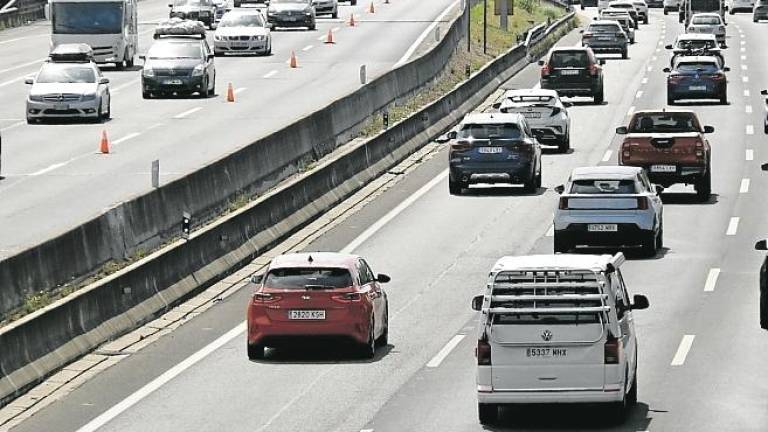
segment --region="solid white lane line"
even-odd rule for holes
[[[628,108],[627,116],[630,117],[632,116],[636,108],[634,107],[636,106],[630,106],[629,110]]]
[[[1,128],[0,127],[0,132],[6,131],[20,126],[26,123],[26,121],[19,121],[8,126]]]
[[[749,178],[743,178],[740,185],[739,193],[747,193],[749,192],[750,180]]]
[[[715,288],[721,269],[719,268],[712,268],[710,270],[705,283],[704,292],[713,292]]]
[[[344,254],[348,254],[356,249],[375,234],[388,223],[437,185],[443,182],[450,172],[446,169],[403,201],[380,219],[374,223],[344,248],[340,252]]]
[[[751,105],[745,105],[745,112],[748,113],[752,113],[753,111],[753,109]]]
[[[68,164],[71,161],[66,161],[64,162],[57,163],[49,166],[40,170],[34,172],[29,175],[31,176],[39,176],[59,168]]]
[[[38,65],[48,59],[46,58],[36,60],[32,61],[11,67],[10,68],[0,69],[0,74],[19,69],[27,67],[33,65]],[[4,42],[0,42],[1,43],[10,42],[8,41],[2,41]]]
[[[339,31],[340,29],[340,27],[334,27],[330,30],[332,30],[333,33],[334,31],[334,33]]]
[[[3,87],[22,81],[27,77],[25,76],[20,76],[22,77],[17,77],[13,79],[0,83],[0,88]]]
[[[397,68],[406,63],[421,44],[433,31],[436,26],[440,23],[451,10],[459,4],[460,0],[455,0],[429,25],[409,48],[401,58],[393,65],[392,69]]]
[[[276,70],[272,70],[263,76],[263,78],[269,78],[277,74],[279,72]]]
[[[754,153],[753,149],[749,149],[745,150],[745,157],[747,161],[751,161],[754,160]]]
[[[731,236],[735,235],[737,233],[740,219],[739,217],[732,217],[729,222],[726,233],[726,235]]]
[[[684,335],[679,346],[677,351],[671,363],[671,366],[679,366],[683,365],[690,350],[694,341],[695,335]]]
[[[434,368],[439,367],[444,360],[457,345],[464,339],[465,335],[463,334],[456,334],[425,366],[429,368]]]
[[[654,69],[653,68],[652,66],[648,66],[647,69],[648,72],[650,72]]]
[[[246,329],[246,322],[242,323],[176,365],[135,392],[111,408],[95,418],[82,427],[77,430],[77,432],[93,432],[107,423],[180,374],[184,371],[197,363],[233,339],[241,335]]]
[[[753,135],[754,133],[754,126],[752,125],[746,125],[745,131],[746,135]]]
[[[741,52],[746,52],[746,48],[742,46],[740,49]]]
[[[657,56],[652,56],[651,60],[654,61],[658,60],[657,59]]]
[[[172,118],[176,119],[182,119],[194,113],[203,109],[202,107],[196,107],[191,109],[190,109],[179,114],[178,114]]]
[[[745,45],[746,43],[746,41],[745,40],[741,40],[740,43],[741,45]]]
[[[306,46],[301,50],[304,51],[308,51],[314,48],[314,46],[312,45],[308,45]]]
[[[130,134],[129,134],[119,139],[113,141],[112,144],[115,145],[125,142],[138,136],[142,134],[141,133],[135,132]]]
[[[612,155],[612,150],[606,150],[606,151],[602,159],[602,162],[608,162],[610,159]]]

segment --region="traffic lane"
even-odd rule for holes
[[[112,107],[117,119],[108,123],[109,135],[120,142],[119,156],[115,155],[109,162],[95,153],[102,125],[80,127],[55,125],[23,126],[8,132],[6,138],[10,154],[6,153],[8,179],[0,193],[16,204],[3,209],[7,215],[18,214],[20,222],[49,227],[52,231],[31,230],[24,232],[13,230],[0,237],[5,243],[1,248],[8,254],[35,239],[44,240],[53,230],[57,233],[82,222],[83,218],[97,215],[101,210],[149,188],[146,178],[151,160],[161,159],[166,181],[175,178],[252,142],[257,136],[264,136],[280,125],[288,125],[295,117],[300,117],[359,87],[359,62],[365,62],[365,55],[352,40],[312,52],[312,57],[322,60],[304,62],[299,69],[292,70],[274,56],[263,61],[245,58],[226,58],[235,65],[251,61],[265,71],[278,70],[277,74],[268,78],[242,67],[231,68],[241,79],[225,75],[232,82],[239,83],[248,93],[238,96],[238,104],[225,104],[221,97],[207,100],[186,99],[141,101],[138,91],[123,94]],[[44,213],[37,210],[51,206],[51,201],[61,200],[62,204],[83,194],[83,189],[72,185],[82,185],[93,190],[92,205],[73,207],[64,205],[59,226],[46,225]],[[402,45],[412,43],[408,32],[401,32],[406,39],[387,47],[391,60],[383,68],[389,67],[402,53]],[[189,135],[164,127],[173,124],[182,113],[185,120],[195,120]],[[375,37],[384,24],[370,23],[365,31],[356,29],[360,38]],[[61,142],[61,127],[66,127],[68,139],[78,144],[74,147]],[[411,24],[412,34],[427,22],[421,21]],[[55,175],[61,180],[51,187],[46,179]],[[150,106],[147,110],[130,110],[132,104]],[[29,152],[30,142],[34,142],[41,151],[33,153]],[[122,122],[118,120],[133,115],[136,121]],[[117,165],[133,167],[122,171],[113,169]],[[291,33],[290,37],[307,38],[302,33]],[[51,189],[57,189],[56,198],[50,198]],[[319,91],[306,92],[306,87],[323,89]],[[103,180],[93,178],[99,174],[109,176]],[[324,81],[330,76],[335,78],[330,85]],[[199,139],[190,143],[187,136],[195,136]],[[114,180],[118,177],[124,177],[119,185]],[[258,81],[259,85],[250,86],[253,81]],[[228,125],[224,129],[212,126]],[[130,137],[127,143],[119,141]]]

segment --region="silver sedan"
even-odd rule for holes
[[[214,34],[214,55],[233,54],[257,54],[270,55],[272,49],[271,24],[268,24],[259,10],[251,9],[236,9],[226,13],[222,18]]]
[[[83,118],[98,121],[110,118],[111,112],[110,105],[111,99],[108,85],[109,79],[102,76],[101,72],[94,62],[45,62],[35,78],[28,78],[24,81],[31,86],[26,105],[26,114],[27,122],[31,123],[46,118]]]

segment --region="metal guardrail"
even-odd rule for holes
[[[0,0],[0,27],[2,29],[19,26],[31,21],[44,18],[45,14],[45,6],[47,2],[44,0]]]

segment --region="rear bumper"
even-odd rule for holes
[[[504,183],[521,184],[530,181],[534,174],[534,164],[529,161],[512,161],[508,162],[468,163],[451,163],[449,169],[450,177],[452,181],[460,181],[468,183]]]
[[[565,130],[559,130],[552,127],[543,127],[539,128],[531,128],[534,135],[541,144],[548,145],[558,145],[561,141],[565,139],[566,134]]]
[[[556,81],[547,79],[541,79],[541,89],[555,90],[561,96],[569,97],[574,96],[592,96],[600,92],[599,84],[596,80],[568,83],[560,83]]]
[[[296,20],[289,20],[288,18],[282,17],[270,16],[268,18],[268,22],[271,23],[276,27],[281,27],[285,28],[290,27],[311,27],[314,22],[311,17],[297,17]]]
[[[142,88],[144,92],[157,93],[192,93],[202,91],[204,78],[203,76],[196,76],[194,77],[167,77],[167,80],[174,79],[182,82],[179,84],[166,84],[163,82],[165,78],[161,77],[150,78],[142,77]]]
[[[620,42],[607,42],[603,43],[599,42],[590,42],[584,41],[583,46],[591,48],[595,52],[624,52],[627,48],[628,45],[626,41]]]
[[[621,387],[617,386],[617,388],[608,390],[598,389],[590,389],[580,390],[568,389],[544,391],[500,391],[482,392],[478,391],[477,395],[479,403],[495,404],[525,404],[548,403],[603,403],[620,402],[623,398]]]
[[[369,322],[372,311],[369,307],[363,307],[347,309],[343,318],[338,318],[326,321],[308,320],[278,320],[274,318],[274,314],[288,314],[288,309],[266,311],[261,308],[249,305],[247,317],[247,339],[249,344],[260,344],[269,346],[290,345],[302,340],[321,338],[326,338],[348,340],[359,343],[366,343],[369,335]],[[329,315],[334,314],[334,310],[329,310]]]
[[[622,165],[631,166],[637,166],[645,169],[651,182],[659,184],[666,187],[671,185],[680,183],[691,184],[698,180],[706,174],[707,170],[705,165],[678,165],[675,173],[657,173],[650,170],[651,164],[636,164],[622,163]],[[659,164],[664,164],[664,162],[659,162]],[[668,164],[674,165],[674,162]]]
[[[690,85],[667,85],[667,91],[668,97],[675,99],[719,99],[726,90],[726,83],[713,85],[712,89],[697,91],[692,91],[684,89]]]
[[[588,231],[588,223],[572,223],[563,229],[555,229],[555,234],[560,241],[577,246],[579,245],[592,246],[609,246],[613,247],[628,246],[636,246],[642,244],[643,239],[654,233],[653,228],[649,229],[642,229],[638,224],[632,223],[617,223],[618,232],[592,232]],[[594,221],[594,223],[615,223],[607,220]]]

